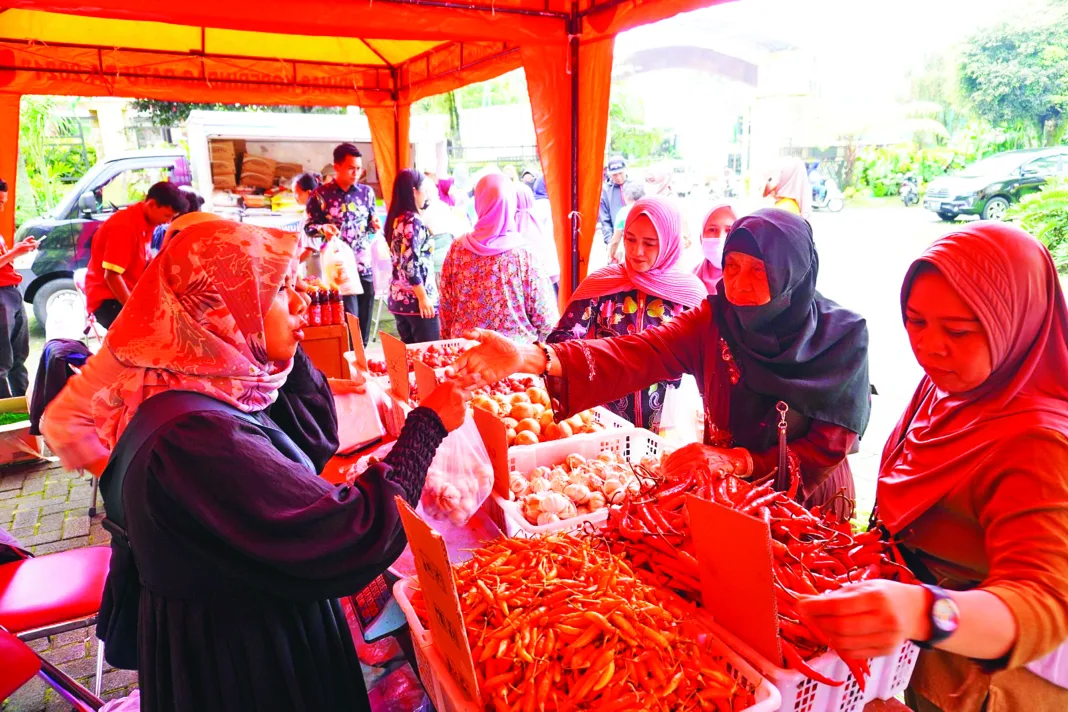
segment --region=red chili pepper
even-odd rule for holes
[[[837,681],[827,677],[818,672],[806,663],[797,651],[790,643],[783,641],[782,646],[787,665],[787,667],[798,670],[807,677],[823,684],[834,687],[839,687],[843,685],[845,681]]]

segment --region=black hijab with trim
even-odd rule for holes
[[[717,296],[710,297],[723,335],[730,347],[747,386],[758,394],[785,401],[791,408],[811,418],[839,425],[862,436],[870,417],[870,385],[868,371],[868,332],[863,318],[819,294],[816,288],[818,261],[811,225],[800,216],[778,209],[762,209],[735,222],[725,244],[724,255],[739,251],[764,261],[772,301],[759,307],[730,305],[720,284]]]

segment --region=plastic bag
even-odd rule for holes
[[[135,689],[129,696],[109,701],[100,710],[100,712],[139,712],[141,708],[140,701],[140,691]]]
[[[454,525],[462,526],[475,514],[490,494],[493,484],[493,470],[479,431],[469,410],[462,426],[448,435],[439,448],[429,469],[419,508],[426,518],[433,520],[447,520]]]
[[[703,438],[700,425],[703,411],[703,400],[693,376],[684,375],[678,388],[670,386],[665,397],[661,416],[659,433],[672,447],[677,448],[690,443],[701,442]]]
[[[351,247],[338,238],[327,241],[321,250],[322,270],[326,282],[329,287],[337,289],[343,296],[361,295],[363,291],[358,273],[358,269],[355,257]]]
[[[339,446],[337,452],[343,455],[353,452],[385,436],[386,432],[379,414],[376,400],[373,394],[366,392],[361,394],[355,393],[333,394],[337,414]]]

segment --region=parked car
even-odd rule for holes
[[[928,210],[937,213],[942,220],[953,221],[960,215],[978,215],[987,220],[1002,220],[1010,204],[1017,202],[1026,194],[1040,190],[1048,179],[1060,176],[1068,177],[1068,146],[1006,152],[980,160],[958,173],[937,178],[929,185],[924,198],[924,207]]]
[[[56,207],[44,216],[24,223],[15,234],[16,242],[32,237],[42,242],[38,250],[21,256],[15,260],[14,266],[24,279],[20,287],[25,301],[32,304],[35,317],[41,326],[46,323],[48,309],[58,303],[82,304],[75,286],[74,271],[88,266],[92,238],[99,226],[118,210],[140,200],[151,185],[174,176],[180,160],[184,162],[185,151],[176,149],[148,151],[124,154],[97,163],[67,193]]]

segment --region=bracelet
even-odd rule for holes
[[[545,367],[543,372],[539,375],[543,378],[548,377],[552,358],[551,351],[548,346],[548,345],[539,341],[534,343],[543,352],[545,359]]]

